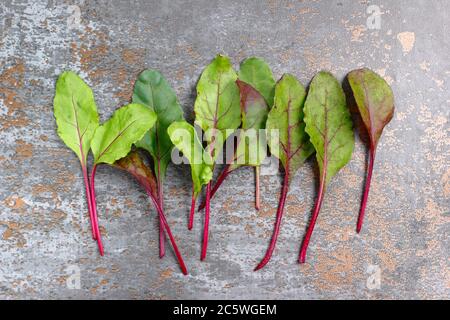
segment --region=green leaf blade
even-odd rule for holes
[[[314,146],[320,171],[321,180],[324,180],[325,186],[328,184],[332,177],[350,161],[354,147],[354,139],[353,126],[349,110],[346,103],[345,95],[340,84],[334,76],[327,72],[320,72],[314,78],[311,83],[307,99],[305,103],[305,115],[306,131],[309,135],[312,143]]]
[[[197,96],[194,107],[194,111],[196,116],[195,123],[199,126],[206,132],[211,129],[212,131],[217,130],[221,131],[223,140],[222,144],[231,133],[231,131],[238,128],[241,122],[239,95],[238,88],[236,82],[237,76],[228,57],[218,55],[204,70],[197,85]],[[221,145],[216,145],[215,148],[221,147]]]
[[[95,131],[99,124],[99,119],[93,93],[90,87],[76,74],[70,71],[61,74],[57,81],[54,102],[54,114],[57,125],[57,132],[59,136],[70,149],[75,152],[82,163],[86,162],[87,156],[90,149],[91,141]]]
[[[92,151],[94,155],[95,164],[103,163],[112,164],[116,161],[124,157],[130,152],[132,145],[141,139],[147,131],[152,128],[156,121],[156,114],[148,108],[139,104],[130,104],[115,111],[112,117],[96,130],[93,138],[91,144]]]
[[[157,114],[157,120],[154,127],[146,133],[142,139],[136,143],[136,146],[149,152],[154,161],[155,167],[155,173],[159,179],[164,177],[169,163],[173,145],[167,132],[167,129],[172,122],[184,120],[183,111],[179,103],[175,92],[162,74],[155,70],[145,70],[139,75],[134,87],[132,102],[147,106]]]
[[[274,106],[269,113],[266,125],[269,134],[268,141],[269,147],[273,155],[279,159],[286,170],[286,174],[293,176],[304,162],[314,151],[314,150],[305,131],[305,124],[303,120],[304,115],[303,108],[306,96],[306,92],[304,88],[293,75],[286,74],[280,79],[275,88]],[[279,141],[270,138],[274,130],[278,130],[279,136]]]
[[[173,122],[168,128],[168,134],[172,142],[178,150],[180,150],[189,162],[191,167],[191,173],[195,198],[201,192],[202,186],[210,182],[212,178],[212,160],[207,152],[205,152],[198,137],[194,127],[185,121],[179,121],[177,122]]]
[[[384,128],[392,119],[395,111],[394,102],[394,96],[391,88],[384,79],[374,72],[368,69],[360,69],[349,72],[348,79],[356,101],[360,114],[369,134],[372,146],[376,148]]]
[[[257,90],[263,96],[269,107],[272,107],[274,102],[275,86],[276,82],[275,82],[273,74],[269,66],[263,59],[256,57],[251,57],[246,59],[241,63],[238,78],[243,81],[247,83]]]

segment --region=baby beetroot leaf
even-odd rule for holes
[[[131,174],[139,183],[144,189],[152,201],[157,211],[162,226],[162,230],[166,232],[171,243],[183,274],[187,275],[187,269],[177,245],[166,219],[166,218],[158,200],[158,187],[155,176],[149,167],[144,162],[137,152],[132,151],[129,155],[115,162],[114,166]]]
[[[260,189],[259,184],[260,166],[266,156],[266,152],[265,137],[259,137],[259,129],[264,129],[267,115],[273,104],[275,83],[272,72],[269,66],[262,58],[252,57],[245,60],[241,63],[237,82],[240,92],[242,123],[242,130],[239,138],[248,137],[252,139],[250,143],[244,139],[240,139],[236,151],[241,154],[235,154],[233,159],[228,159],[227,164],[219,176],[211,191],[211,198],[229,174],[236,169],[242,166],[253,166],[255,169],[255,207],[258,211],[260,207]],[[199,208],[201,211],[205,206],[205,200]],[[249,160],[249,156],[254,157],[253,160]],[[236,158],[240,159],[238,164]],[[257,139],[258,143],[253,139]],[[248,146],[248,151],[245,150]]]
[[[259,130],[265,128],[265,126],[269,109],[262,95],[251,86],[243,81],[237,80],[237,84],[239,88],[241,105],[242,119],[242,129],[239,134],[236,149],[232,158],[228,160],[227,164],[212,188],[211,193],[211,199],[228,175],[235,170],[243,166],[253,166],[257,169],[264,160],[267,154],[266,145],[266,140],[265,136],[260,136]],[[256,206],[259,210],[259,187],[257,184],[256,189]],[[206,206],[204,201],[198,210],[201,210]],[[256,179],[260,179],[257,174]]]
[[[252,87],[263,96],[269,108],[272,108],[274,102],[275,82],[273,74],[268,64],[263,59],[256,57],[251,57],[246,59],[241,63],[238,75],[238,79]],[[264,159],[261,159],[261,163],[259,165],[255,165],[255,207],[258,211],[260,208],[260,188],[259,184],[260,178],[260,165]],[[242,93],[241,95],[241,109],[242,107]],[[265,122],[261,128],[261,129],[265,128]]]
[[[306,95],[305,89],[297,80],[294,76],[287,74],[276,84],[275,91],[274,106],[268,115],[266,128],[270,136],[277,130],[279,135],[279,140],[268,138],[268,142],[271,153],[279,159],[285,170],[285,175],[276,216],[276,221],[274,230],[269,247],[263,259],[255,269],[255,271],[261,269],[269,262],[274,250],[279,232],[286,198],[291,179],[304,162],[314,151],[312,146],[305,131],[305,124],[303,120],[303,108]]]
[[[233,68],[229,59],[219,54],[206,68],[203,72],[197,85],[197,97],[194,106],[195,115],[196,115],[195,123],[205,131],[205,136],[209,144],[206,150],[213,160],[212,169],[214,169],[214,163],[223,147],[224,141],[239,127],[241,122],[239,96],[239,90],[235,82],[237,79],[237,75]],[[205,215],[203,235],[203,243],[201,255],[201,260],[205,259],[207,250],[209,231],[211,185],[209,181],[206,188],[206,200]]]
[[[269,66],[263,59],[256,57],[251,57],[246,59],[241,63],[240,68],[238,75],[238,79],[250,85],[261,94],[264,98],[267,104],[270,108],[273,106],[274,100],[275,86],[275,82],[273,74]]]
[[[193,183],[192,190],[192,197],[190,214],[189,216],[188,229],[191,230],[193,226],[193,222],[196,200],[204,185],[208,184],[212,178],[212,160],[209,154],[205,152],[193,126],[185,121],[181,121],[177,122],[173,122],[168,129],[168,133],[171,140],[177,149],[181,151],[190,164],[191,168],[191,175]]]
[[[362,226],[370,187],[373,168],[375,159],[376,149],[380,138],[384,128],[392,119],[394,114],[394,98],[392,90],[384,79],[369,69],[361,69],[350,72],[348,79],[355,98],[358,109],[364,124],[368,131],[370,140],[369,157],[369,162],[364,193],[357,224],[357,232],[360,233]]]
[[[350,161],[354,146],[354,138],[352,121],[346,103],[345,95],[338,81],[329,72],[320,72],[313,79],[310,87],[304,110],[305,116],[306,130],[316,151],[316,156],[320,173],[320,180],[319,189],[312,217],[301,247],[299,258],[299,263],[304,263],[308,246],[321,206],[326,188],[332,177]]]
[[[173,122],[183,120],[183,111],[177,99],[176,94],[167,81],[158,71],[152,70],[145,70],[139,76],[134,86],[133,99],[133,103],[138,103],[147,106],[157,114],[157,120],[154,127],[144,135],[142,139],[136,143],[136,146],[145,150],[150,154],[153,160],[154,173],[157,183],[157,190],[159,207],[164,211],[163,198],[163,181],[165,177],[168,165],[171,159],[171,154],[173,145],[168,135],[167,130],[168,126]],[[164,257],[164,228],[160,220],[160,257]]]
[[[113,165],[115,161],[124,157],[130,152],[132,145],[141,139],[147,131],[152,128],[156,120],[156,114],[148,108],[139,104],[131,104],[116,110],[111,118],[102,125],[97,128],[91,142],[91,149],[94,156],[94,165],[91,172],[90,182],[91,196],[91,201],[95,225],[95,230],[98,242],[101,240],[97,214],[95,188],[95,178],[97,166],[102,163]]]
[[[95,223],[91,201],[91,191],[89,183],[87,163],[87,157],[90,149],[91,141],[95,131],[99,124],[99,119],[93,93],[89,86],[73,72],[64,72],[58,79],[56,86],[56,91],[54,101],[54,114],[58,128],[57,131],[59,136],[68,147],[75,152],[80,161],[84,180],[92,233],[93,238],[97,240]],[[102,242],[98,239],[99,248],[101,253],[103,252]]]

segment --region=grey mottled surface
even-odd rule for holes
[[[447,1],[404,0],[394,1],[255,1],[112,1],[2,0],[0,7],[0,298],[134,298],[155,299],[178,298],[363,298],[450,298],[449,254],[450,250],[450,141],[449,132],[450,88],[450,15]],[[306,85],[318,70],[328,69],[341,79],[352,69],[366,66],[378,71],[392,84],[397,104],[397,112],[381,141],[364,231],[360,236],[354,232],[364,176],[365,146],[359,139],[351,162],[330,184],[309,251],[308,264],[300,266],[295,262],[312,207],[316,182],[313,159],[300,170],[293,181],[279,241],[272,261],[262,272],[251,272],[264,253],[272,230],[281,182],[280,176],[265,176],[262,180],[263,209],[258,213],[253,208],[252,170],[244,168],[231,176],[213,202],[209,254],[206,262],[199,262],[202,224],[202,215],[198,214],[193,232],[186,229],[190,192],[189,168],[171,166],[165,186],[166,210],[190,270],[190,276],[182,276],[171,252],[163,261],[158,259],[155,212],[143,192],[129,176],[105,166],[98,171],[97,188],[101,224],[105,234],[106,256],[101,259],[90,236],[80,166],[74,154],[64,146],[56,135],[52,109],[55,79],[63,69],[76,70],[93,87],[102,120],[107,119],[115,109],[129,101],[133,82],[139,72],[147,67],[162,70],[176,90],[187,116],[191,121],[196,82],[202,70],[217,53],[228,54],[236,65],[245,57],[255,55],[266,58],[278,78],[285,72],[293,73]],[[367,9],[370,4],[379,5],[382,14],[380,29],[367,29]],[[81,289],[72,289],[70,273],[80,271]],[[380,287],[370,284],[379,275]]]

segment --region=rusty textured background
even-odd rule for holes
[[[178,298],[341,298],[383,299],[398,298],[450,298],[449,254],[450,250],[450,140],[449,136],[450,84],[450,13],[447,0],[352,1],[348,0],[282,1],[180,1],[111,1],[3,0],[0,6],[0,298],[134,298],[155,299]],[[158,258],[155,213],[144,193],[130,177],[107,167],[99,169],[97,188],[101,224],[105,234],[106,256],[100,259],[95,243],[90,239],[80,166],[75,155],[63,145],[55,133],[52,105],[55,80],[60,71],[74,69],[93,87],[102,120],[107,119],[115,109],[129,101],[134,79],[143,68],[157,68],[165,74],[178,93],[187,118],[191,121],[196,82],[202,70],[217,52],[229,55],[237,67],[242,58],[253,55],[261,56],[269,62],[277,78],[286,72],[294,73],[306,86],[317,70],[328,69],[342,80],[351,69],[366,66],[378,71],[391,83],[396,96],[397,112],[381,141],[364,231],[359,237],[354,230],[362,191],[366,148],[359,138],[351,163],[341,171],[329,187],[309,252],[308,264],[300,267],[296,262],[299,247],[313,206],[316,179],[314,159],[310,161],[297,174],[292,184],[280,238],[272,261],[262,272],[251,271],[264,254],[272,230],[282,176],[265,176],[262,180],[263,209],[257,213],[253,208],[253,172],[248,168],[231,175],[213,202],[209,253],[206,263],[199,262],[202,216],[198,214],[194,231],[188,232],[186,227],[190,195],[189,168],[171,166],[165,186],[166,210],[190,270],[190,276],[182,276],[171,252],[161,262]],[[380,29],[368,29],[366,8],[378,4],[382,12]],[[81,288],[73,290],[71,273],[80,270]],[[370,285],[376,275],[380,275],[381,287]]]

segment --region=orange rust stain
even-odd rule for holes
[[[194,59],[198,59],[201,58],[201,55],[195,50],[194,49],[192,46],[187,46],[186,49],[187,54],[192,58]]]
[[[51,216],[53,220],[58,221],[65,219],[67,216],[67,215],[64,211],[60,210],[54,210],[51,212]]]
[[[122,52],[122,58],[125,63],[132,65],[138,64],[143,61],[142,60],[144,55],[144,50],[140,49],[132,49],[125,48]]]
[[[194,60],[200,59],[201,57],[200,53],[194,49],[194,47],[190,45],[186,44],[182,45],[178,45],[176,49],[176,53],[179,54],[186,54],[191,58]]]
[[[105,60],[111,50],[108,44],[108,35],[101,31],[96,30],[92,30],[92,28],[87,27],[84,34],[80,38],[80,45],[74,42],[71,44],[72,54],[74,58],[79,58],[81,66],[81,70],[88,74],[89,78],[93,81],[97,81],[106,74],[108,70],[102,69],[99,66],[103,60]]]
[[[102,236],[107,237],[108,235],[106,228],[104,226],[100,226],[99,228]]]
[[[287,49],[289,50],[283,51],[280,55],[280,59],[282,62],[282,63],[286,64],[292,59],[294,55],[294,51],[291,49]]]
[[[252,225],[248,224],[246,224],[244,228],[245,233],[248,235],[255,235],[255,233]]]
[[[133,208],[135,205],[133,201],[134,200],[129,199],[131,198],[126,198],[124,202],[125,203],[123,204],[129,208]]]
[[[0,124],[1,130],[7,130],[11,128],[15,128],[26,127],[31,123],[29,119],[25,116],[19,115],[21,116],[17,116],[17,118],[12,118],[0,117]]]
[[[289,196],[288,198],[286,207],[286,216],[302,219],[305,214],[309,214],[310,207],[304,202],[299,202],[293,195],[291,200]]]
[[[317,257],[317,261],[313,266],[314,270],[317,274],[315,282],[318,288],[326,290],[337,289],[344,285],[349,285],[354,281],[355,275],[354,266],[355,268],[356,260],[351,249],[343,248],[339,248],[331,254],[323,251],[319,251]]]
[[[109,280],[108,279],[104,279],[102,280],[101,280],[100,284],[101,286],[105,286],[105,285],[109,284]]]
[[[11,237],[13,233],[13,229],[9,228],[3,233],[2,239],[3,237],[3,240],[8,240],[10,237],[11,239]]]
[[[122,216],[123,212],[120,208],[119,209],[115,209],[112,213],[113,216],[117,218]]]
[[[122,67],[117,68],[115,72],[112,76],[112,78],[116,84],[117,88],[119,88],[119,90],[113,94],[118,99],[122,101],[129,101],[131,98],[134,85],[130,85],[130,84],[127,78],[128,78],[128,73],[124,66],[120,66]]]
[[[240,225],[241,221],[242,223],[242,218],[241,218],[237,216],[230,216],[229,219],[230,223],[236,225]]]
[[[276,208],[268,206],[269,205],[264,205],[258,212],[257,214],[259,218],[266,218],[275,217],[276,213]]]
[[[177,76],[175,76],[178,81],[179,81],[183,80],[185,75],[184,70],[180,69],[178,71],[177,69],[176,75]]]
[[[34,196],[39,195],[43,193],[51,193],[55,195],[56,195],[56,192],[52,186],[44,184],[37,184],[32,186],[32,193]]]
[[[311,8],[301,8],[303,9],[299,9],[298,12],[298,13],[302,15],[307,14],[311,12]]]
[[[3,240],[15,240],[15,244],[17,248],[24,248],[27,242],[23,234],[21,233],[25,230],[31,230],[33,225],[29,224],[22,224],[17,222],[9,221],[0,221],[0,225],[4,225],[7,229],[3,232],[2,237]]]
[[[121,50],[121,55],[123,63],[116,68],[112,78],[116,84],[116,88],[120,89],[114,93],[115,97],[122,101],[129,101],[131,98],[134,85],[134,80],[138,74],[144,66],[145,49],[133,49],[125,48]],[[127,71],[130,69],[131,67],[131,71]]]
[[[16,158],[20,160],[26,159],[32,157],[33,153],[33,145],[29,143],[26,143],[24,140],[20,139],[18,140],[16,140],[16,146],[15,150],[16,154]]]
[[[392,272],[395,271],[395,270],[397,266],[397,261],[396,261],[394,256],[386,251],[382,251],[377,254],[382,262],[383,267],[387,269]]]
[[[66,285],[67,281],[67,279],[70,277],[67,275],[62,275],[64,276],[60,276],[56,278],[56,281],[61,285]]]
[[[173,273],[174,272],[172,268],[168,268],[164,270],[160,273],[160,278],[161,280],[165,280],[171,277]]]
[[[235,205],[233,205],[233,197],[228,197],[225,202],[224,200],[222,203],[222,210],[227,213],[232,213],[234,211],[235,207]]]
[[[2,130],[6,130],[12,127],[26,127],[30,122],[28,118],[22,113],[25,108],[23,102],[18,93],[18,89],[23,88],[24,84],[25,63],[21,60],[16,60],[14,64],[10,67],[5,69],[0,75],[0,99],[2,99],[4,104],[8,109],[7,116],[0,116],[0,126]],[[0,63],[0,68],[4,67]]]
[[[11,196],[10,196],[4,200],[5,205],[10,208],[15,209],[22,209],[26,204],[24,200],[19,197],[15,195]]]
[[[97,268],[93,271],[99,274],[105,275],[109,273],[108,269],[100,267],[98,268]]]
[[[0,98],[2,98],[6,107],[8,108],[8,116],[13,115],[16,110],[20,110],[23,106],[21,99],[17,96],[17,89],[22,88],[24,83],[25,66],[22,60],[17,60],[14,65],[6,69],[0,76]]]

